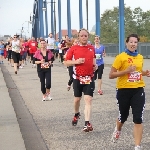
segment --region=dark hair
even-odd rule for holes
[[[95,35],[95,38],[98,38],[100,41],[100,36],[99,35]]]
[[[89,31],[87,29],[83,28],[79,30],[78,35],[79,37],[79,33],[82,31],[86,31],[88,34],[89,37]]]
[[[14,35],[15,37],[19,38],[19,35]]]
[[[131,34],[127,37],[126,42],[127,43],[128,43],[130,38],[133,37],[137,38],[137,39],[139,43],[140,39],[137,34]]]
[[[45,39],[40,39],[40,42],[45,41],[46,43]]]

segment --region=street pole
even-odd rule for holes
[[[89,27],[88,26],[88,0],[86,0],[86,10],[87,22],[87,31]]]

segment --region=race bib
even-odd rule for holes
[[[35,46],[35,43],[30,44],[33,46]]]
[[[18,53],[20,52],[20,48],[17,46],[13,46],[13,48],[17,54]]]
[[[96,55],[96,59],[101,59],[101,54],[94,54]]]
[[[41,68],[49,68],[50,64],[47,62],[42,64],[41,63]]]
[[[127,82],[137,82],[141,81],[142,75],[140,72],[133,72],[128,74],[128,78]]]
[[[80,76],[79,78],[80,82],[80,84],[90,84],[91,80],[91,77],[90,76],[86,76],[84,77]]]

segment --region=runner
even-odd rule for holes
[[[24,49],[23,44],[24,46],[24,39],[22,37],[20,40],[20,54],[19,65],[19,69],[22,69],[23,67],[23,62],[22,58]]]
[[[41,90],[43,94],[43,98],[42,101],[51,100],[52,100],[51,96],[50,96],[51,80],[51,58],[53,58],[53,53],[49,50],[46,49],[46,44],[45,40],[41,40],[40,43],[40,49],[35,52],[34,59],[35,64],[37,64],[37,69],[38,77],[40,78],[41,86]],[[45,81],[46,79],[46,83],[45,85]],[[46,88],[45,86],[46,84]]]
[[[67,44],[67,42],[70,42],[68,35],[65,35],[65,37],[63,37],[63,40],[61,42],[62,56],[64,59],[64,56],[68,49]]]
[[[28,39],[27,42],[26,46],[27,44],[26,49],[27,47],[27,61],[31,63],[30,58],[31,60],[30,54],[29,47],[31,40],[32,39]]]
[[[29,50],[32,64],[32,68],[35,68],[36,66],[33,60],[33,57],[35,53],[37,50],[37,45],[38,47],[36,40],[35,42],[35,38],[33,36],[32,39],[29,44]]]
[[[89,45],[87,45],[89,34],[89,33],[86,29],[82,28],[84,29],[79,30],[79,39],[80,45],[76,45],[71,47],[67,53],[66,58],[65,65],[68,66],[73,66],[73,71],[74,71],[73,75],[73,79],[74,97],[74,104],[75,114],[72,121],[72,125],[75,126],[77,125],[80,114],[79,110],[80,102],[82,96],[82,92],[84,93],[85,109],[84,111],[85,115],[85,125],[83,129],[83,131],[88,132],[93,130],[93,128],[90,122],[91,108],[92,99],[93,95],[94,87],[94,75],[93,73],[96,68],[97,68],[95,60],[95,52],[93,46]]]
[[[47,46],[48,44],[47,49],[50,50],[51,50],[51,51],[54,55],[54,51],[55,39],[53,38],[53,34],[51,33],[50,33],[48,38],[47,39]]]
[[[100,38],[99,36],[95,36],[95,42],[94,40],[95,44],[95,48],[96,62],[97,66],[98,64],[98,69],[95,71],[94,76],[95,81],[96,80],[98,75],[98,93],[99,95],[103,95],[103,91],[101,89],[102,81],[102,77],[104,66],[104,62],[103,57],[104,57],[106,53],[105,52],[105,48],[104,46],[100,44]]]
[[[25,40],[22,46],[23,46],[23,52],[22,56],[23,66],[27,65],[27,61],[26,63],[27,59],[27,53],[29,49],[29,44],[27,40]]]
[[[0,43],[0,64],[3,64],[4,54],[4,46],[1,40]]]
[[[7,46],[6,47],[8,56],[7,54],[8,61],[8,65],[9,64],[13,67],[12,53],[12,51],[11,40],[9,40]]]
[[[55,41],[55,59],[58,58],[59,60],[59,47],[58,46],[60,42],[58,37],[57,41]]]
[[[18,36],[17,35],[14,35],[13,39],[14,38],[12,42],[11,41],[12,49],[12,57],[14,64],[15,75],[16,73],[17,75],[17,67],[19,70],[19,66],[20,54],[20,49],[21,45],[20,47],[20,41],[18,40]]]
[[[119,116],[116,122],[116,126],[114,132],[113,131],[112,141],[115,142],[119,139],[121,132],[122,127],[124,123],[127,119],[129,115],[129,110],[131,106],[132,109],[133,119],[134,125],[134,129],[133,129],[135,145],[135,150],[141,150],[141,142],[143,130],[142,121],[143,123],[143,113],[145,106],[145,94],[144,89],[145,85],[143,80],[143,76],[147,76],[150,77],[150,71],[143,71],[143,56],[139,54],[138,55],[137,49],[139,38],[136,34],[132,34],[127,37],[126,42],[127,49],[116,57],[113,64],[110,72],[109,77],[111,79],[117,78],[117,95],[116,93],[117,102],[119,109]]]
[[[68,92],[71,88],[71,86],[73,82],[73,66],[70,66],[68,67],[69,75],[70,78],[68,82],[67,88]],[[76,39],[72,39],[71,44],[71,45],[66,44],[68,45],[66,46],[70,48],[71,46],[79,44],[79,43],[78,39],[74,38]],[[65,60],[66,56],[66,55],[69,50],[69,48],[64,57]],[[65,64],[65,61],[64,62]]]
[[[63,55],[61,47],[61,43],[58,44],[59,52],[59,63],[60,61],[63,65]]]

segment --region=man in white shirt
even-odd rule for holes
[[[55,43],[55,38],[54,40],[53,35],[54,34],[50,33],[48,38],[47,39],[47,49],[51,50],[52,53],[54,53],[54,51],[55,47],[54,49]]]
[[[55,56],[55,49],[54,51],[55,47],[55,38],[54,40],[53,35],[54,34],[50,33],[48,38],[47,39],[47,49],[50,50]],[[52,62],[51,67],[53,67],[53,64],[54,58],[53,56],[51,60]]]

